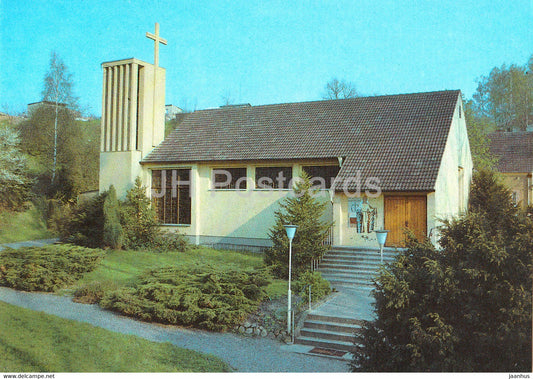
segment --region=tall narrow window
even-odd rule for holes
[[[187,225],[191,223],[191,208],[190,185],[190,169],[175,169],[171,170],[152,170],[152,203],[156,212],[158,221],[163,224],[183,224]]]

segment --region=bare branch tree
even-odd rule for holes
[[[49,71],[46,74],[44,80],[44,88],[42,92],[43,101],[49,101],[54,103],[55,111],[54,134],[54,147],[53,158],[52,181],[53,185],[56,176],[57,158],[58,120],[58,114],[59,106],[64,104],[73,111],[77,111],[78,105],[78,98],[73,96],[73,89],[72,74],[69,73],[67,67],[55,51],[51,51],[51,55]]]
[[[359,96],[356,89],[355,85],[353,83],[345,81],[344,79],[340,81],[336,78],[332,78],[326,85],[325,88],[325,92],[323,95],[323,99],[327,100],[340,99],[355,98]]]

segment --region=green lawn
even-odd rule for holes
[[[231,369],[222,361],[216,357],[173,346],[169,343],[155,343],[141,338],[108,331],[101,328],[14,306],[0,302],[0,371],[7,372],[123,372],[227,372]]]
[[[237,252],[233,251],[217,250],[205,247],[191,248],[185,252],[169,252],[163,253],[148,251],[119,251],[109,250],[101,264],[97,269],[87,274],[76,283],[76,287],[93,282],[99,282],[106,288],[111,289],[135,283],[140,274],[152,269],[171,266],[184,269],[208,265],[221,270],[237,270],[242,269],[249,270],[263,267],[263,256],[259,254]],[[268,296],[272,298],[285,294],[287,289],[286,281],[275,279],[267,288]]]
[[[40,213],[32,204],[29,209],[23,212],[0,212],[0,243],[5,243],[22,241],[39,239],[52,238],[52,234],[47,230],[46,225]]]

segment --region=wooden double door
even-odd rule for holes
[[[427,197],[423,195],[402,196],[398,195],[389,196],[385,195],[384,200],[384,213],[385,229],[389,231],[386,242],[386,246],[404,246],[404,238],[405,240],[404,229],[411,229],[420,241],[427,235]]]

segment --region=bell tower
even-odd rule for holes
[[[115,185],[118,197],[123,197],[138,175],[145,182],[147,173],[143,171],[139,162],[156,146],[163,141],[165,124],[165,69],[158,66],[158,46],[160,42],[166,44],[166,40],[159,37],[159,26],[156,22],[155,34],[147,33],[146,36],[155,41],[155,52],[154,65],[134,58],[102,63],[103,79],[100,165],[99,188],[100,192],[107,190],[110,185]]]

